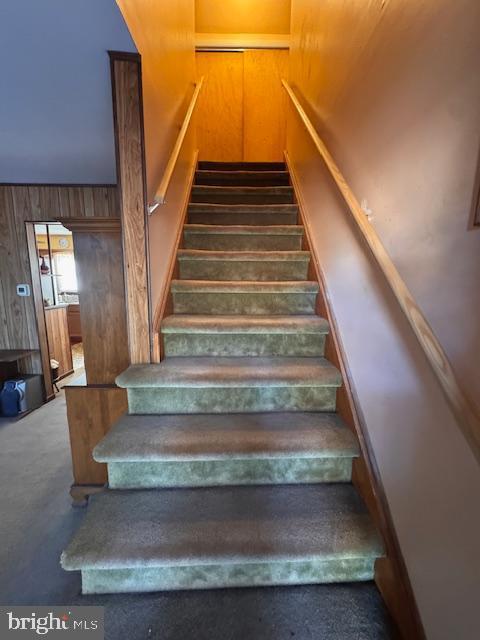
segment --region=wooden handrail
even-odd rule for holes
[[[195,89],[183,122],[167,164],[161,181],[158,188],[152,204],[148,207],[150,215],[160,204],[165,204],[166,195],[184,140],[186,136],[197,101],[204,81],[203,75],[195,85]]]
[[[287,81],[281,80],[291,101],[349,208],[374,257],[381,269],[421,346],[438,380],[462,432],[478,461],[480,462],[480,415],[478,409],[467,396],[460,386],[454,371],[440,343],[396,268],[376,232],[367,219],[366,215],[329,152]]]

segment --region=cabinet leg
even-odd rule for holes
[[[102,492],[106,489],[106,485],[81,485],[73,484],[70,489],[70,495],[72,499],[72,506],[77,507],[83,507],[87,506],[89,497],[92,495]]]

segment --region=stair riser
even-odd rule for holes
[[[285,356],[308,357],[319,357],[324,355],[325,335],[321,334],[282,334],[218,334],[178,333],[167,334],[163,333],[165,356]]]
[[[217,171],[256,171],[254,172],[263,171],[286,171],[286,165],[282,162],[243,162],[241,161],[235,162],[200,161],[198,164],[198,170]]]
[[[218,225],[251,225],[258,226],[281,225],[297,225],[297,213],[293,212],[247,212],[249,211],[229,212],[222,211],[218,212],[212,211],[189,211],[188,216],[188,223],[193,224]]]
[[[196,259],[192,260],[181,258],[179,262],[179,273],[181,279],[202,280],[213,280],[238,281],[242,280],[263,281],[274,281],[307,280],[309,260],[294,260],[290,261],[284,260],[261,261],[217,260],[204,260]]]
[[[227,193],[214,193],[192,192],[190,202],[199,203],[226,204],[294,204],[294,199],[293,194],[285,193],[270,194],[248,193],[231,194]]]
[[[336,403],[336,387],[311,387],[176,387],[132,388],[127,389],[129,413],[142,415],[151,414],[231,413],[246,413],[270,411],[335,411]]]
[[[283,292],[277,293],[255,293],[251,292],[245,293],[234,292],[230,293],[202,292],[197,293],[190,291],[184,292],[173,292],[174,313],[184,314],[227,315],[303,315],[310,315],[315,313],[316,293],[287,293]]]
[[[284,173],[277,173],[265,172],[251,173],[248,175],[242,174],[215,172],[210,172],[206,173],[200,172],[196,172],[195,177],[195,185],[226,186],[260,186],[265,187],[286,186],[290,186],[288,174]]]
[[[192,487],[234,485],[319,483],[330,482],[347,482],[351,481],[352,458],[339,458],[242,459],[191,461],[162,461],[112,462],[108,464],[109,489],[126,489]]]
[[[225,250],[251,251],[260,250],[272,251],[283,250],[301,250],[302,246],[302,236],[282,235],[218,234],[213,234],[184,232],[183,248],[187,249],[208,250],[214,251]]]
[[[189,589],[204,589],[238,587],[252,587],[282,585],[324,584],[328,583],[369,581],[373,579],[375,558],[341,558],[329,560],[290,561],[255,563],[234,563],[210,565],[147,567],[138,567],[110,569],[88,569],[82,571],[82,592],[86,594],[143,592]]]

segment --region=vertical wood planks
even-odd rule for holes
[[[262,161],[269,161],[280,162],[284,159],[283,155],[286,141],[286,127],[287,99],[281,82],[283,78],[288,76],[288,66],[289,54],[288,50],[275,49],[261,50],[252,49],[244,51],[244,127],[243,160],[251,162]]]
[[[86,220],[79,223],[67,223],[73,232],[75,249],[76,267],[80,285],[79,298],[81,313],[81,329],[85,363],[87,385],[114,384],[116,376],[128,367],[129,361],[125,304],[125,292],[122,268],[122,249],[120,227],[103,230],[95,227],[95,222]]]
[[[59,362],[59,368],[58,373],[59,377],[64,377],[73,372],[73,366],[67,320],[67,307],[59,307],[45,310],[45,318],[46,322],[49,351],[50,358],[52,358]]]
[[[123,255],[126,296],[128,343],[131,364],[150,362],[150,333],[148,271],[148,246],[146,217],[147,211],[144,162],[143,133],[143,113],[141,89],[141,67],[139,54],[126,54],[110,52],[111,63],[113,103],[117,159],[117,179],[119,184],[120,212],[122,223]]]
[[[93,449],[109,430],[116,420],[127,411],[127,395],[124,389],[113,387],[89,387],[72,385],[65,387],[67,406],[67,413],[70,436],[74,481],[74,485],[101,485],[107,482],[107,472],[106,465],[95,462],[92,455]]]
[[[197,120],[197,130],[200,153],[200,160],[231,161],[283,161],[283,151],[285,146],[287,102],[281,81],[288,73],[289,51],[281,49],[251,49],[237,52],[196,52],[197,74],[205,76],[204,86],[199,101]]]
[[[197,63],[197,75],[205,77],[203,88],[199,100],[197,118],[197,131],[200,160],[233,161],[243,161],[243,54],[239,52],[204,53],[200,52],[196,55]]]
[[[119,216],[117,189],[116,185],[76,185],[76,198],[69,198],[72,187],[65,185],[0,185],[0,224],[2,231],[0,238],[1,283],[0,292],[0,347],[10,349],[38,349],[39,345],[37,324],[33,297],[19,298],[16,293],[16,283],[26,283],[35,286],[30,268],[29,252],[25,222],[61,221],[66,218],[90,216],[99,217],[110,217]],[[32,363],[24,362],[25,369],[34,372],[42,371],[40,355],[34,357]],[[88,200],[86,208],[84,199]],[[75,208],[71,209],[71,201]],[[91,205],[93,196],[93,210]]]

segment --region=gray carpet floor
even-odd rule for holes
[[[106,640],[277,640],[291,639],[302,640],[387,640],[393,637],[388,616],[376,587],[372,583],[280,588],[242,589],[100,596],[81,596],[80,591],[80,575],[62,571],[58,557],[84,516],[85,510],[71,508],[68,491],[72,478],[64,395],[62,391],[55,400],[20,421],[0,420],[0,605],[100,605],[105,607]]]

